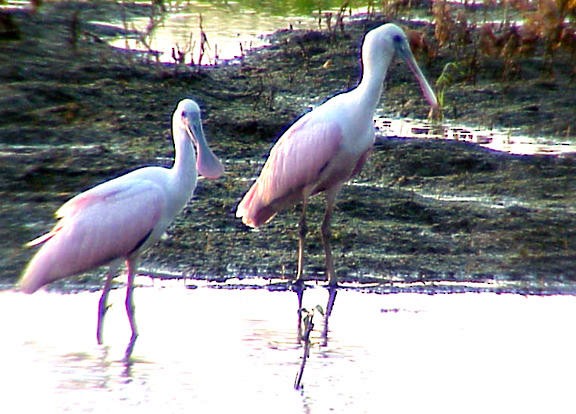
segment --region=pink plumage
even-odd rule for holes
[[[277,212],[302,200],[304,196],[309,196],[324,190],[332,182],[334,171],[327,169],[332,159],[337,153],[342,140],[342,135],[337,124],[326,122],[316,122],[312,119],[305,118],[287,131],[274,147],[257,180],[238,206],[237,215],[243,218],[243,222],[252,227],[257,227],[271,220]],[[320,147],[323,151],[316,151]]]
[[[83,193],[62,206],[58,213],[60,220],[52,231],[37,241],[29,242],[30,247],[42,243],[40,249],[29,263],[20,282],[21,291],[31,294],[44,285],[63,278],[81,273],[108,263],[117,258],[127,258],[143,244],[159,221],[164,202],[157,184],[144,181],[135,181],[124,186],[110,185],[103,186],[108,191],[98,191],[99,194]]]
[[[294,204],[302,202],[302,210],[299,225],[298,267],[296,281],[303,282],[303,253],[306,231],[306,208],[309,197],[324,191],[326,198],[326,207],[321,233],[324,247],[327,279],[332,287],[337,284],[330,244],[330,223],[337,194],[344,183],[359,172],[368,157],[373,145],[375,135],[373,123],[374,114],[383,89],[383,82],[394,54],[401,55],[414,73],[426,98],[435,109],[438,105],[436,98],[430,86],[420,70],[412,54],[405,34],[397,25],[385,24],[367,33],[362,49],[363,75],[358,86],[347,92],[335,96],[301,118],[287,130],[274,146],[259,176],[238,205],[236,214],[249,227],[258,227],[272,219],[275,214]]]
[[[175,147],[175,160],[172,168],[154,167],[145,167],[99,185],[78,195],[67,202],[55,213],[59,221],[50,232],[30,242],[29,246],[41,245],[40,249],[28,264],[19,283],[21,291],[31,294],[48,283],[84,272],[109,263],[109,269],[99,303],[98,312],[97,341],[102,344],[102,325],[107,306],[107,298],[115,272],[120,263],[125,259],[127,266],[127,278],[126,309],[132,332],[131,338],[126,350],[125,359],[129,359],[137,336],[132,291],[140,254],[158,240],[175,217],[191,198],[196,186],[198,172],[210,178],[216,178],[223,174],[223,166],[208,147],[201,124],[200,109],[196,103],[189,99],[184,99],[178,105],[172,117],[172,130]]]

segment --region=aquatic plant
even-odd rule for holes
[[[203,27],[203,19],[201,14],[199,14],[199,18],[200,42],[200,49],[197,66],[198,64],[198,66],[202,65],[202,62],[207,50],[211,49],[209,44],[207,35]],[[194,64],[193,61],[192,64]]]
[[[444,67],[441,74],[436,81],[436,96],[438,101],[439,107],[439,112],[436,117],[441,120],[446,107],[445,93],[448,88],[456,83],[457,79],[461,76],[463,72],[463,68],[461,63],[453,62],[448,62]]]
[[[303,344],[303,354],[301,358],[301,364],[295,379],[294,387],[297,391],[303,388],[302,382],[305,366],[310,353],[310,349],[312,344],[310,337],[314,327],[313,319],[316,310],[322,316],[324,316],[324,310],[319,304],[314,308],[309,310],[304,308],[300,310],[301,317],[299,331],[299,339]]]
[[[557,50],[566,45],[571,45],[574,41],[574,36],[569,35],[574,33],[574,19],[576,16],[576,0],[540,0],[537,4],[537,9],[531,12],[526,12],[525,22],[526,26],[530,27],[533,33],[535,33],[541,38],[544,45],[544,60],[546,64],[546,70],[552,73],[554,56]]]
[[[318,11],[318,26],[319,30],[322,30],[322,21],[324,20],[326,25],[327,31],[334,34],[338,30],[344,33],[344,16],[347,11],[349,15],[352,13],[349,2],[348,0],[344,0],[344,1],[340,6],[337,12],[335,13],[329,11],[324,13],[321,8]],[[335,20],[335,24],[333,26],[332,22],[333,18]]]
[[[576,17],[576,0],[542,0],[535,2],[528,0],[485,0],[481,6],[449,3],[445,0],[440,0],[433,3],[432,8],[434,35],[440,50],[449,48],[456,51],[464,61],[468,61],[470,69],[468,78],[475,82],[478,69],[485,66],[485,62],[499,63],[503,81],[522,77],[522,65],[527,63],[527,59],[537,56],[541,53],[544,75],[554,75],[553,70],[559,66],[554,64],[557,52],[567,53],[572,63],[572,76],[576,75]],[[499,22],[489,21],[488,12],[497,12],[504,18]],[[481,19],[476,16],[480,8]],[[476,25],[479,20],[484,22]]]
[[[406,12],[409,12],[415,8],[428,7],[429,5],[426,0],[380,0],[380,8],[383,15],[390,19],[395,18],[400,15]]]
[[[148,52],[143,55],[147,58],[153,56],[158,63],[159,59],[159,53],[151,47],[151,40],[156,29],[160,25],[164,22],[166,16],[164,4],[163,2],[154,1],[149,9],[150,11],[146,28],[142,31],[138,31],[133,23],[129,23],[129,19],[127,14],[128,4],[125,0],[122,0],[120,11],[121,18],[125,34],[125,48],[129,51],[129,33],[136,33],[137,37],[137,42]]]
[[[452,14],[451,6],[445,0],[442,0],[434,2],[432,9],[435,36],[441,48],[442,47],[449,45],[452,39],[452,34],[454,31],[455,23]]]

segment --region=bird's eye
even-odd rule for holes
[[[396,43],[401,43],[403,40],[402,36],[398,34],[394,36],[393,37],[393,41]]]
[[[182,117],[186,117],[187,116],[187,112],[186,111],[182,111],[182,115],[181,113]]]

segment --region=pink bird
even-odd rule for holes
[[[172,169],[156,166],[141,168],[88,190],[76,196],[60,207],[56,215],[60,220],[50,232],[28,243],[28,246],[43,245],[27,266],[19,284],[22,292],[32,293],[48,283],[109,264],[109,268],[98,307],[97,341],[102,345],[102,326],[112,279],[122,261],[127,261],[127,289],[125,305],[132,332],[131,338],[124,357],[129,359],[138,334],[134,316],[133,291],[139,256],[159,239],[174,218],[191,198],[196,186],[198,173],[210,178],[217,178],[223,174],[223,166],[209,148],[203,133],[199,106],[192,99],[184,99],[178,105],[172,117],[172,130],[175,148],[175,159]]]
[[[375,135],[373,120],[375,111],[383,90],[383,84],[387,71],[395,53],[404,59],[415,75],[426,99],[434,109],[438,109],[438,102],[429,84],[419,68],[409,46],[405,33],[395,24],[385,24],[366,33],[362,49],[363,74],[360,83],[352,90],[337,95],[296,121],[280,138],[272,149],[260,175],[239,204],[236,213],[248,227],[257,227],[269,221],[279,212],[302,201],[302,210],[299,226],[298,266],[296,283],[301,283],[303,276],[305,236],[307,232],[306,211],[309,197],[321,192],[325,192],[326,206],[321,232],[325,255],[326,274],[330,286],[337,286],[330,244],[330,224],[336,197],[343,184],[360,171],[373,146]]]

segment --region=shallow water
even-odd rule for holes
[[[266,36],[280,29],[318,29],[318,9],[324,14],[328,10],[335,13],[342,4],[337,0],[325,0],[320,4],[297,2],[230,2],[189,0],[166,14],[166,18],[147,36],[146,41],[152,50],[157,52],[160,61],[173,63],[172,49],[176,48],[186,53],[185,63],[190,63],[191,59],[195,62],[209,65],[243,56],[248,50],[270,44]],[[129,36],[110,40],[113,46],[145,51],[149,49],[138,39]],[[127,27],[146,34],[151,18],[144,17],[128,21]],[[355,12],[361,12],[367,8],[362,4],[357,7],[352,1]],[[205,50],[201,53],[202,31],[206,39]],[[111,22],[121,30],[125,24],[121,22]]]
[[[393,137],[412,138],[443,139],[461,141],[477,144],[492,150],[514,154],[531,155],[557,155],[576,154],[576,144],[571,141],[553,137],[531,137],[518,134],[517,131],[492,129],[477,127],[471,127],[463,125],[454,125],[449,122],[445,122],[440,124],[418,119],[397,119],[380,116],[375,119],[375,126],[379,132],[379,138]]]
[[[576,299],[572,296],[526,296],[506,294],[477,293],[428,295],[407,293],[382,295],[354,290],[339,290],[329,323],[327,346],[321,346],[322,318],[316,313],[312,350],[304,372],[302,391],[296,391],[293,386],[303,349],[297,342],[297,297],[294,292],[259,289],[216,289],[202,283],[195,289],[185,288],[182,282],[151,282],[144,277],[135,292],[136,312],[140,333],[133,355],[134,363],[128,368],[120,361],[130,333],[123,310],[123,289],[113,290],[105,327],[105,346],[96,346],[94,333],[98,292],[67,293],[41,292],[30,296],[8,291],[0,292],[0,311],[3,315],[0,348],[0,387],[3,395],[0,406],[13,412],[142,412],[277,412],[281,413],[376,412],[573,412],[576,408],[572,382],[576,366],[574,316],[576,312]],[[315,287],[304,292],[304,308],[325,307],[329,292]]]

